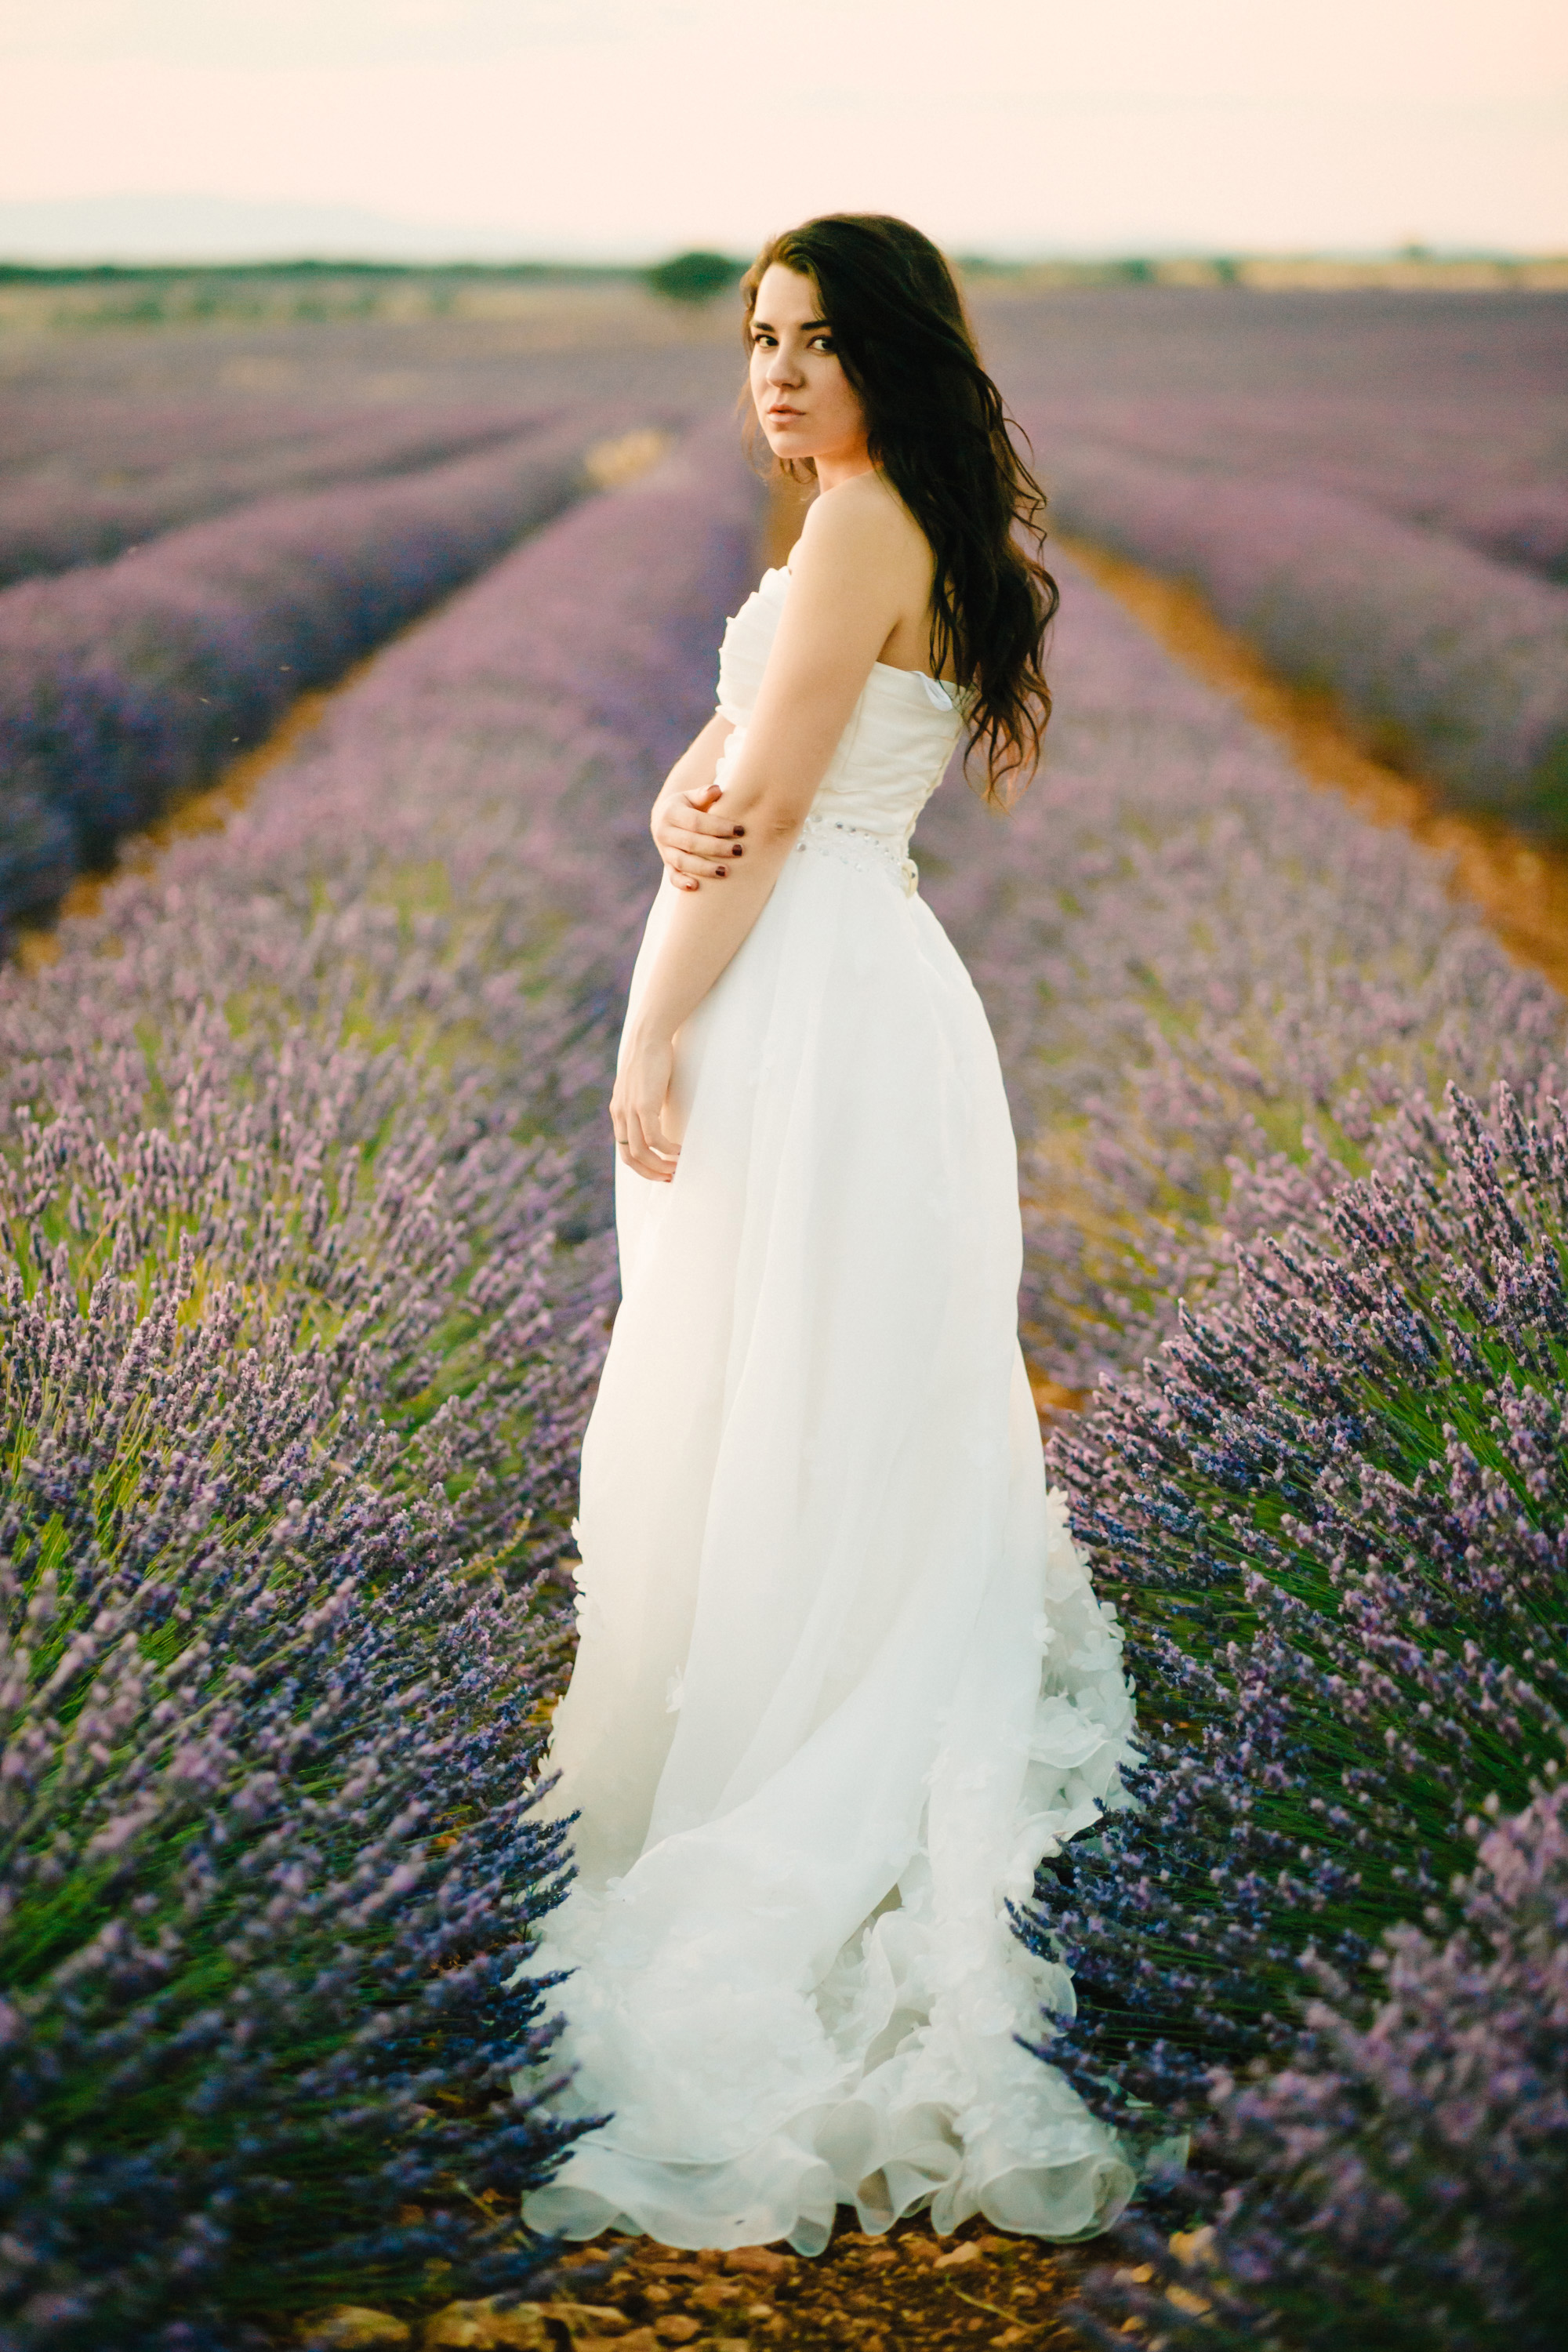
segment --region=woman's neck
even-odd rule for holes
[[[864,440],[834,450],[816,453],[815,463],[819,491],[826,491],[858,476],[875,470]]]

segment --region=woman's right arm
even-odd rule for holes
[[[733,730],[732,722],[717,711],[668,774],[650,814],[650,833],[675,886],[689,891],[698,889],[701,879],[723,877],[729,861],[741,856],[744,825],[710,813],[720,793],[714,778],[722,750]]]

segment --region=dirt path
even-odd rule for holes
[[[733,2254],[687,2254],[636,2240],[614,2280],[584,2298],[616,2310],[628,2325],[625,2333],[576,2338],[575,2352],[663,2352],[667,2347],[781,2347],[781,2352],[826,2352],[826,2347],[852,2347],[856,2352],[946,2352],[950,2347],[997,2347],[999,2352],[1063,2352],[1078,2341],[1058,2317],[1080,2274],[1100,2257],[1093,2249],[1051,2247],[1033,2240],[1001,2235],[977,2221],[948,2239],[937,2239],[922,2218],[879,2238],[868,2238],[854,2226],[841,2227],[823,2255],[808,2261],[779,2249],[749,2249]]]

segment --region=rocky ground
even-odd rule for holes
[[[1076,2340],[1058,2316],[1079,2276],[1105,2250],[1051,2247],[1031,2240],[1000,2236],[979,2221],[943,2240],[919,2219],[880,2239],[841,2228],[822,2257],[808,2261],[774,2247],[688,2254],[645,2241],[601,2241],[569,2265],[556,2298],[504,2313],[479,2304],[450,2304],[419,2326],[384,2315],[343,2310],[319,2317],[302,2340],[324,2352],[385,2345],[433,2352],[663,2352],[688,2346],[733,2352],[771,2346],[793,2352],[848,2346],[856,2352],[944,2352],[951,2347],[999,2347],[1001,2352],[1065,2352]],[[606,2252],[622,2257],[606,2281],[603,2268]]]

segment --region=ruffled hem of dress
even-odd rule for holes
[[[1000,2231],[1062,2242],[1096,2236],[1112,2222],[1131,2196],[1137,2177],[1123,2155],[1091,2126],[1092,2144],[1054,2161],[987,2163],[984,2145],[960,2143],[954,2111],[936,2106],[900,2119],[901,2127],[882,2131],[873,2105],[858,2095],[800,2116],[739,2158],[707,2165],[649,2158],[616,2148],[596,2135],[579,2145],[558,2180],[528,2194],[522,2209],[525,2224],[541,2235],[578,2242],[611,2230],[689,2251],[787,2242],[797,2253],[814,2257],[826,2248],[839,2206],[853,2206],[865,2234],[882,2235],[902,2220],[928,2210],[935,2233],[947,2236],[977,2213]]]
[[[1113,2223],[1140,2178],[1127,2152],[1056,2069],[1024,2045],[1049,2037],[1048,2015],[1073,2013],[1069,1971],[1030,1955],[1013,1933],[998,1899],[1026,1900],[1040,1862],[1122,1801],[1119,1769],[1136,1752],[1115,1612],[1099,1603],[1068,1529],[1063,1496],[1048,1496],[1045,1607],[1036,1626],[1043,1673],[1021,1801],[994,1857],[986,1890],[938,1903],[929,1842],[912,1857],[887,1904],[863,1924],[814,1989],[751,1982],[732,2006],[735,2049],[724,2052],[724,2003],[675,1955],[617,1955],[617,1890],[575,1885],[526,1968],[566,1971],[567,2032],[552,2057],[576,2071],[551,2102],[563,2116],[611,2115],[574,2146],[553,2180],[524,2199],[523,2220],[540,2234],[576,2241],[614,2230],[690,2250],[780,2242],[810,2256],[827,2245],[838,2205],[853,2206],[868,2235],[923,2210],[944,2236],[978,2213],[1002,2231],[1066,2242],[1096,2235]],[[662,2083],[631,2100],[608,2096],[609,2081],[637,2079],[612,2062],[602,2083],[592,2055],[617,2046],[657,2054]],[[968,1788],[984,1813],[984,1784],[961,1752],[943,1747],[927,1779]],[[538,2092],[542,2078],[518,2076],[516,2087]],[[949,1819],[947,1839],[964,1834],[962,1819]],[[703,2161],[677,2152],[705,2142]]]

